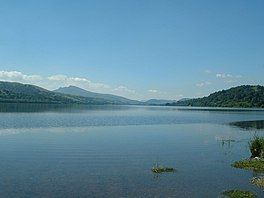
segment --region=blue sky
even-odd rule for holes
[[[66,86],[72,84],[93,91],[117,94],[135,99],[161,98],[176,99],[184,97],[197,97],[207,95],[211,92],[243,84],[264,84],[263,76],[264,72],[264,0],[224,0],[220,1],[212,0],[168,0],[164,1],[146,0],[78,0],[74,1],[58,0],[26,0],[22,1],[16,0],[4,1],[0,0],[0,80],[16,81],[35,84],[52,90],[61,86]]]

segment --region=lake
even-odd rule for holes
[[[263,191],[249,183],[250,178],[260,173],[232,168],[231,165],[234,161],[249,157],[248,143],[255,134],[264,135],[264,111],[256,109],[252,110],[232,109],[161,107],[149,106],[86,106],[76,105],[72,106],[54,105],[12,104],[0,104],[0,197],[219,197],[223,191],[236,188],[253,191],[260,196],[264,196]],[[176,173],[152,174],[151,169],[155,163],[176,168]]]

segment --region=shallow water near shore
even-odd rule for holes
[[[223,191],[236,188],[253,191],[260,196],[264,195],[261,190],[250,184],[249,180],[257,174],[250,171],[235,169],[230,166],[234,161],[249,157],[248,142],[254,134],[264,135],[264,128],[241,127],[230,123],[245,121],[257,121],[257,126],[261,126],[261,120],[264,121],[264,111],[258,110],[245,110],[198,109],[170,107],[122,106],[80,106],[18,105],[9,104],[1,107],[0,120],[0,197],[140,197],[218,197]],[[156,175],[151,172],[151,168],[157,162],[165,166],[177,168],[177,172]]]

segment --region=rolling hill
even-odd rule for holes
[[[14,82],[6,82],[0,81],[0,102],[13,103],[40,103],[63,104],[114,104],[112,101],[100,98],[89,97],[77,96],[70,95],[58,93],[47,90],[37,86],[27,84],[23,84]]]
[[[50,91],[40,87],[32,85],[13,82],[6,82],[0,81],[0,103],[35,103],[58,104],[84,104],[93,105],[112,104],[121,105],[125,104],[146,105],[164,105],[165,101],[167,106],[185,106],[208,107],[232,107],[255,108],[264,108],[264,87],[259,85],[256,86],[246,85],[236,87],[226,90],[219,91],[211,94],[207,97],[192,99],[186,99],[175,102],[171,102],[166,100],[156,100],[154,99],[144,102],[128,99],[120,96],[90,92],[80,88],[72,86],[61,88],[54,91]]]
[[[75,86],[71,86],[67,87],[62,87],[58,89],[54,90],[54,92],[58,93],[71,95],[75,96],[79,96],[93,98],[102,99],[114,104],[142,104],[144,103],[135,100],[131,100],[120,96],[109,94],[104,94],[92,92],[85,90]]]
[[[207,97],[200,98],[181,101],[165,104],[168,106],[186,106],[207,107],[232,107],[253,108],[264,108],[264,87],[259,85],[254,86],[248,85],[244,85],[225,90],[224,90],[211,94]]]

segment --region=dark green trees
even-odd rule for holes
[[[232,107],[253,108],[264,108],[264,87],[259,85],[255,86],[245,85],[237,87],[235,87],[227,90],[223,90],[212,94],[207,97],[187,100],[185,101],[179,101],[174,103],[166,104],[169,106],[190,106],[211,107]]]

